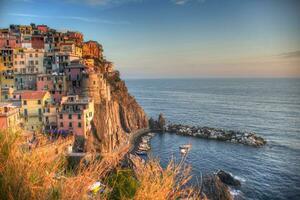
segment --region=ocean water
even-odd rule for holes
[[[203,139],[180,136],[173,134],[157,134],[151,141],[152,148],[151,153],[154,157],[159,157],[164,167],[172,157],[180,161],[179,144],[192,143],[192,148],[185,162],[192,165],[194,178],[213,172],[219,169],[223,169],[231,173],[242,181],[242,185],[240,189],[234,191],[237,199],[300,199],[300,79],[169,79],[162,80],[125,80],[130,92],[143,107],[149,116],[156,117],[160,113],[164,113],[168,121],[176,123],[240,130],[253,131],[267,139],[268,144],[262,148],[255,148],[247,146]]]

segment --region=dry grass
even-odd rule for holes
[[[135,195],[135,200],[150,200],[155,199],[155,200],[178,199],[201,199],[199,194],[195,188],[187,185],[191,178],[190,174],[191,168],[185,165],[183,160],[177,165],[172,159],[165,170],[161,167],[158,160],[154,159],[150,159],[148,162],[144,163],[137,157],[132,157],[131,161],[132,160],[137,178],[139,181],[140,185]]]
[[[19,134],[11,131],[1,131],[0,136],[0,199],[10,200],[18,199],[23,200],[52,199],[87,199],[88,186],[105,176],[110,169],[117,165],[119,158],[119,154],[107,156],[100,160],[92,159],[92,163],[87,166],[81,164],[76,174],[66,171],[66,164],[67,162],[64,154],[66,147],[71,141],[68,139],[60,139],[53,143],[49,144],[45,138],[40,140],[38,147],[34,148],[30,151],[25,151],[22,147],[26,142]]]
[[[53,143],[49,143],[46,138],[41,138],[38,146],[30,151],[23,147],[26,141],[18,132],[8,131],[0,131],[0,200],[26,200],[55,199],[71,200],[76,199],[90,199],[87,195],[89,186],[99,180],[106,180],[109,172],[116,168],[119,164],[126,151],[116,152],[104,155],[101,159],[91,157],[88,165],[81,163],[76,172],[68,170],[66,157],[64,151],[73,139],[60,139]],[[168,165],[166,169],[162,169],[158,161],[152,159],[144,165],[136,156],[132,160],[134,164],[135,174],[138,184],[138,188],[133,199],[142,200],[148,200],[152,199],[159,200],[185,198],[196,199],[200,199],[195,192],[194,188],[186,186],[191,177],[189,174],[190,168],[184,166],[183,162],[176,164],[172,162]],[[110,196],[102,196],[101,199],[106,199]]]

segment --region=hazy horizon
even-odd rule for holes
[[[51,27],[61,30],[71,30],[83,32],[86,40],[96,40],[103,45],[106,58],[115,63],[116,68],[121,72],[123,78],[168,78],[235,77],[300,77],[300,13],[298,9],[300,5],[300,1],[294,0],[247,0],[243,1],[235,0],[222,1],[218,0],[121,0],[47,0],[43,1],[33,0],[1,0],[0,5],[0,27],[4,28],[12,24],[28,24],[32,22],[38,24],[46,24]]]

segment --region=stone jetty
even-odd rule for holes
[[[243,144],[256,147],[260,147],[266,144],[266,140],[252,132],[245,132],[229,130],[219,129],[215,128],[205,127],[192,126],[177,124],[168,124],[165,128],[165,132],[175,133],[179,135],[192,136],[196,137],[209,139],[213,139],[217,140]]]

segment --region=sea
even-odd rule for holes
[[[199,180],[201,176],[213,173],[219,169],[226,170],[242,182],[241,188],[231,188],[231,192],[236,199],[246,199],[261,200],[276,199],[281,200],[286,199],[295,200],[300,199],[300,79],[276,78],[239,79],[221,78],[205,78],[201,79],[162,79],[126,80],[129,91],[144,109],[149,117],[157,118],[159,113],[163,113],[168,122],[220,128],[231,130],[250,131],[262,136],[267,140],[267,145],[261,148],[256,148],[244,145],[176,135],[167,133],[157,135],[151,139],[151,156],[159,158],[162,166],[166,166],[171,159],[180,160],[179,146],[183,144],[192,143],[192,148],[187,157],[185,162],[192,166],[193,180]]]

